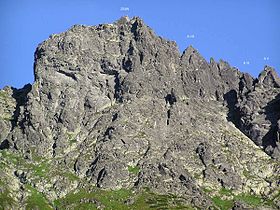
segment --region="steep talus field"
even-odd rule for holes
[[[213,58],[208,63],[191,45],[181,55],[175,42],[158,37],[139,17],[132,18],[124,17],[114,23],[95,26],[76,25],[64,33],[52,35],[36,48],[34,68],[35,82],[20,89],[5,87],[0,93],[0,208],[5,209],[214,209],[280,209],[280,79],[272,67],[266,66],[257,79],[241,72],[221,59],[218,63]]]

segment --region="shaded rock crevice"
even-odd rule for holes
[[[21,107],[24,107],[26,104],[28,99],[27,96],[29,92],[30,92],[32,88],[31,84],[27,84],[21,89],[17,89],[13,88],[13,92],[12,96],[16,101],[16,105],[15,110],[13,114],[12,126],[11,131],[18,125],[21,127],[22,126],[22,122],[19,121],[19,118],[22,113],[21,112]]]

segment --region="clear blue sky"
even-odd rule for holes
[[[236,66],[242,71],[248,72],[255,76],[262,70],[265,64],[271,65],[280,73],[280,0],[137,0],[21,0],[0,0],[0,65],[0,88],[9,85],[19,88],[25,84],[33,82],[33,57],[35,49],[39,43],[48,38],[50,34],[63,32],[74,24],[95,25],[101,23],[110,23],[125,15],[131,16],[139,16],[160,35],[168,39],[176,41],[181,51],[191,44],[208,60],[213,56],[217,61],[221,58],[229,62],[232,66]],[[121,7],[129,8],[129,11],[121,11]]]

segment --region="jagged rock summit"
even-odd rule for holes
[[[101,209],[172,209],[176,208],[189,209],[279,209],[280,146],[279,142],[280,122],[279,98],[280,90],[280,79],[273,68],[266,66],[257,79],[232,67],[226,62],[221,60],[217,62],[212,58],[209,64],[191,45],[181,55],[175,42],[158,37],[139,17],[132,18],[124,17],[114,23],[95,26],[76,25],[64,33],[52,35],[36,49],[34,66],[35,82],[19,90],[7,87],[0,91],[0,147],[1,153],[0,206],[5,209],[27,208],[66,209],[72,208]]]

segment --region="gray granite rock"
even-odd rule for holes
[[[124,17],[112,24],[103,24],[96,26],[75,25],[67,31],[60,34],[51,35],[49,39],[40,44],[36,50],[34,67],[35,81],[32,86],[27,86],[21,90],[7,88],[1,91],[7,100],[1,98],[0,115],[11,116],[11,120],[0,119],[1,139],[1,150],[8,150],[16,154],[23,154],[28,164],[45,164],[40,168],[48,166],[51,178],[38,180],[39,172],[27,174],[25,166],[17,166],[15,176],[25,183],[30,183],[52,200],[65,195],[72,190],[92,185],[103,189],[114,190],[122,188],[141,189],[147,187],[160,194],[174,194],[184,197],[187,203],[200,208],[205,209],[214,204],[204,189],[210,189],[217,192],[224,188],[231,190],[237,194],[250,192],[256,195],[274,196],[279,188],[279,148],[279,105],[280,81],[275,71],[270,67],[266,67],[257,80],[233,67],[223,60],[217,62],[212,58],[209,63],[190,45],[181,55],[175,42],[158,37],[138,16],[131,19]],[[63,172],[72,173],[79,177],[80,182],[68,180],[60,174]],[[241,208],[236,204],[235,209]]]

